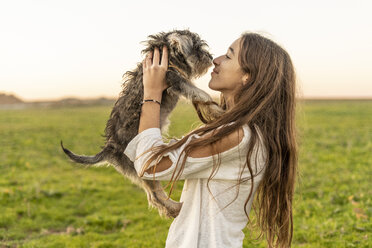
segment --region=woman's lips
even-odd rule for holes
[[[218,74],[218,71],[214,68],[212,72],[211,71],[211,75],[216,74]]]

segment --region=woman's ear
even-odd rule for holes
[[[247,84],[250,78],[250,75],[247,73],[245,73],[242,78],[243,85]]]

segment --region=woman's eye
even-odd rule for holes
[[[228,59],[230,59],[230,58],[226,53],[225,57]]]

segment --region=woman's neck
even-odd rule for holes
[[[231,109],[234,105],[234,97],[232,95],[228,94],[223,94],[226,105],[226,109]]]

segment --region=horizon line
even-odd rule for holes
[[[55,101],[59,101],[65,99],[69,99],[90,100],[102,98],[110,99],[114,100],[119,98],[119,96],[98,95],[94,96],[90,96],[86,97],[84,96],[68,95],[59,97],[49,98],[39,98],[29,99],[21,97],[14,93],[10,92],[1,92],[0,90],[0,95],[2,94],[15,97],[26,103],[29,102],[40,102]],[[372,100],[372,95],[370,96],[341,96],[343,95],[337,96],[302,96],[304,95],[296,97],[296,99],[301,100]],[[213,98],[219,98],[219,94],[211,94],[209,95]]]

